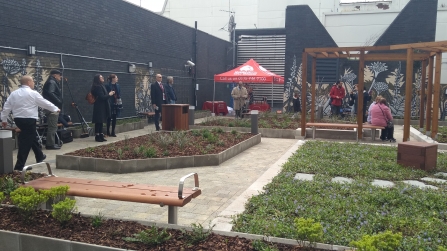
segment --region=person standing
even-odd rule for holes
[[[331,89],[330,94],[331,100],[332,116],[334,116],[334,115],[338,117],[340,114],[340,110],[342,105],[343,99],[346,93],[345,94],[345,90],[343,86],[343,82],[337,80],[336,85],[334,85]]]
[[[177,96],[176,96],[174,87],[173,86],[174,81],[172,76],[168,76],[167,79],[167,84],[165,86],[168,103],[169,104],[175,104],[177,100]]]
[[[363,123],[367,122],[366,110],[367,104],[371,99],[371,95],[368,93],[363,88],[363,104],[362,108],[363,112],[362,116],[363,118]],[[350,97],[354,102],[353,101],[354,109],[354,114],[357,114],[358,104],[358,96],[359,94],[358,85],[355,85],[355,91],[354,91],[350,93]]]
[[[95,99],[93,110],[92,123],[95,123],[95,141],[99,142],[108,141],[104,138],[103,129],[103,123],[106,123],[111,114],[110,109],[109,99],[116,93],[113,91],[108,92],[104,84],[104,79],[102,75],[98,74],[94,76],[93,83],[91,88],[91,92]]]
[[[114,90],[114,94],[109,100],[109,101],[111,109],[111,115],[107,120],[107,135],[112,137],[116,137],[115,130],[117,117],[120,115],[122,107],[122,102],[120,94],[120,86],[118,83],[118,79],[117,75],[113,74],[111,74],[108,78],[108,84],[105,85],[108,93],[109,93]],[[111,125],[111,129],[110,131],[110,127]]]
[[[243,106],[244,106],[246,98],[248,97],[248,94],[246,89],[243,85],[243,81],[239,81],[238,86],[234,87],[231,93],[232,98],[233,96],[234,102],[234,110],[236,114],[236,117],[242,117],[241,111]]]
[[[60,87],[60,82],[62,77],[62,73],[57,70],[51,70],[50,75],[44,85],[42,91],[42,96],[60,109],[62,109],[62,93]],[[52,112],[48,110],[44,110],[45,115],[47,120],[47,124],[48,126],[46,136],[46,150],[57,150],[61,148],[60,146],[55,144],[55,136],[57,129],[58,120],[59,114]]]
[[[38,92],[34,90],[34,80],[29,76],[23,76],[20,80],[21,84],[20,88],[12,92],[4,104],[3,110],[1,113],[2,125],[5,129],[7,125],[7,119],[10,113],[13,113],[15,123],[20,130],[20,133],[18,137],[19,143],[19,147],[17,155],[17,161],[13,170],[22,171],[28,157],[30,150],[32,149],[35,155],[36,161],[38,163],[42,162],[46,157],[40,148],[37,140],[36,127],[36,122],[38,118],[38,106],[51,112],[56,113],[60,112],[60,109],[49,101],[43,98]]]
[[[293,105],[294,115],[291,117],[294,118],[298,116],[298,112],[301,112],[301,108],[298,92],[296,91],[294,91],[293,100]]]
[[[162,104],[167,104],[167,97],[164,86],[163,87],[162,80],[162,75],[157,73],[156,78],[156,82],[152,83],[151,86],[151,92],[150,90],[151,98],[152,106],[153,106],[155,113],[154,118],[154,122],[156,130],[157,131],[161,130],[160,129],[159,123],[161,115],[162,109]]]

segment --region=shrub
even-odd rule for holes
[[[218,133],[219,134],[223,133],[223,129],[219,127],[220,128],[213,128],[212,131],[214,133]]]
[[[68,198],[64,198],[66,199],[64,200],[52,205],[53,207],[52,216],[61,223],[64,223],[68,221],[72,218],[72,214],[74,210],[76,201]]]
[[[47,201],[48,197],[45,195],[37,192],[31,187],[20,187],[15,190],[16,191],[11,192],[10,197],[12,201],[19,209],[23,214],[25,217],[29,217],[32,213],[33,211],[37,210],[38,206],[42,203]]]
[[[253,249],[257,251],[277,251],[278,249],[274,247],[273,247],[261,240],[254,240],[252,243]]]
[[[0,205],[1,203],[5,198],[5,196],[3,192],[0,192]]]
[[[104,216],[100,211],[97,216],[96,214],[92,219],[92,226],[96,228],[100,227],[102,224],[104,220]]]
[[[194,245],[199,243],[207,239],[208,237],[212,232],[214,225],[212,226],[207,230],[205,230],[201,224],[197,224],[193,223],[192,225],[191,223],[192,231],[186,231],[183,229],[181,230],[186,241],[189,245]]]
[[[355,241],[350,242],[350,245],[356,247],[358,251],[391,251],[396,250],[401,245],[402,239],[402,233],[398,233],[394,234],[390,231],[386,231],[375,235],[366,235],[362,236],[361,240]]]
[[[48,190],[40,190],[39,193],[40,193],[47,197],[47,199],[52,199],[54,204],[65,199],[66,195],[69,189],[69,186],[57,186],[59,187],[54,187]]]
[[[1,191],[6,195],[10,195],[11,192],[17,189],[18,185],[16,184],[12,178],[7,177],[3,179],[0,179],[0,191]]]
[[[120,148],[117,149],[118,159],[121,160],[122,158],[123,152],[124,151]]]
[[[155,148],[154,147],[150,147],[146,149],[145,149],[144,153],[145,157],[149,158],[153,158],[157,156],[157,153]]]
[[[313,219],[299,218],[294,219],[296,227],[297,235],[298,240],[301,241],[307,240],[311,243],[315,243],[322,240],[323,238],[323,227],[319,222],[315,222]]]
[[[193,136],[200,136],[201,134],[202,133],[198,130],[192,130],[191,132]]]
[[[141,242],[147,245],[157,245],[162,243],[165,242],[171,238],[171,236],[165,229],[159,230],[157,227],[153,226],[150,228],[142,231],[136,234],[133,234],[134,237],[124,237],[123,240],[133,242]]]

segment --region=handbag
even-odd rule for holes
[[[92,93],[90,91],[86,96],[85,98],[89,104],[94,104],[96,100]]]
[[[389,128],[393,128],[394,126],[393,122],[388,120],[385,122],[387,122],[387,126],[385,127]],[[386,120],[386,117],[383,111],[380,106],[379,104],[379,107],[381,110]]]

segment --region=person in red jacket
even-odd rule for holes
[[[340,110],[342,106],[343,98],[344,98],[346,93],[344,88],[343,86],[343,82],[339,81],[337,81],[335,85],[331,88],[330,94],[331,100],[331,106],[332,116],[334,116],[334,115],[338,117],[340,116]]]

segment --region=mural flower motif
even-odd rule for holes
[[[374,73],[374,78],[370,88],[369,91],[374,87],[377,77],[380,73],[388,70],[388,68],[385,63],[379,62],[373,62],[372,64],[367,66],[368,69]]]
[[[21,68],[19,63],[15,60],[11,59],[5,59],[0,63],[2,63],[4,71],[9,75],[13,75],[18,73],[19,72]]]
[[[374,88],[376,91],[378,95],[387,90],[388,90],[388,84],[387,84],[383,82],[376,82],[375,86],[374,87]]]

